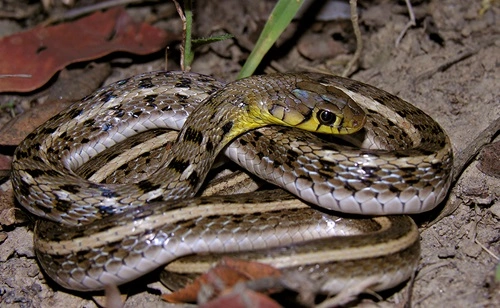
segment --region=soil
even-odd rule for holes
[[[414,217],[420,226],[422,251],[420,266],[413,281],[381,294],[381,299],[369,295],[355,305],[385,307],[399,306],[418,307],[500,307],[500,281],[494,277],[500,263],[500,178],[479,171],[499,169],[498,144],[492,158],[486,153],[479,156],[477,142],[490,143],[498,133],[500,118],[500,1],[440,0],[412,0],[417,25],[409,28],[397,47],[395,42],[409,20],[408,10],[404,1],[360,1],[359,8],[363,47],[357,68],[349,77],[379,87],[411,102],[432,116],[449,133],[457,162],[470,158],[464,170],[455,169],[456,180],[446,201],[435,211]],[[19,216],[20,211],[6,206],[0,210],[0,307],[96,307],[95,298],[90,295],[65,291],[45,277],[34,256],[32,245],[32,222]],[[192,66],[192,71],[209,74],[225,80],[234,80],[275,1],[216,1],[197,1],[195,14],[196,36],[227,32],[235,35],[232,39],[200,49]],[[305,13],[292,24],[264,62],[260,72],[313,70],[340,74],[355,50],[355,40],[348,13],[340,13],[339,17],[315,17],[314,10]],[[138,58],[120,55],[128,60],[108,59],[113,69],[111,80],[165,67],[161,55]],[[157,307],[167,306],[158,295],[166,289],[149,277],[137,284],[125,302],[126,307]],[[138,18],[150,17],[172,7],[168,4],[128,7],[130,14]],[[177,15],[171,14],[169,18],[155,21],[157,27],[181,30]],[[1,185],[0,204],[12,203],[12,196],[8,194],[10,182]],[[168,69],[177,69],[176,45],[171,45]],[[14,32],[31,23],[3,18],[0,22],[13,25]],[[10,110],[19,111],[33,105],[24,101]],[[12,115],[2,111],[1,123],[5,123]],[[16,96],[0,94],[1,103]],[[9,154],[13,149],[1,146],[0,153]],[[441,213],[448,213],[446,217],[439,219]],[[27,100],[24,94],[17,101]],[[44,15],[32,18],[39,21]]]

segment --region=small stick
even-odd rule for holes
[[[357,6],[357,0],[350,0],[349,3],[350,3],[351,19],[356,40],[356,50],[352,58],[351,58],[342,74],[342,77],[346,77],[350,74],[352,69],[359,59],[360,57],[363,46],[363,43],[360,30],[358,21]]]
[[[401,32],[397,38],[395,42],[395,46],[398,47],[402,39],[410,27],[416,26],[416,22],[415,17],[412,6],[410,0],[405,0],[408,10],[410,18],[410,19],[407,23],[404,28]]]

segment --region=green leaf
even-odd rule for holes
[[[238,79],[251,76],[265,55],[290,23],[305,0],[280,0],[276,5],[268,19],[262,32],[255,46],[244,65],[238,76]]]

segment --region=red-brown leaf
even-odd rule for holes
[[[174,37],[170,34],[144,23],[135,23],[123,8],[114,8],[103,13],[98,12],[75,21],[48,27],[39,27],[0,39],[0,92],[10,91],[25,92],[32,91],[43,85],[59,70],[69,64],[98,58],[116,51],[124,51],[142,55],[158,51],[165,47]],[[29,77],[12,77],[21,74]]]
[[[221,307],[242,308],[278,308],[282,306],[264,294],[245,289],[241,291],[233,291],[227,294],[218,297],[200,306],[200,308],[217,308]]]
[[[188,285],[184,288],[170,294],[161,295],[163,299],[169,302],[182,303],[197,301],[197,296],[202,286],[208,286],[214,290],[214,296],[220,294],[230,292],[232,287],[238,283],[251,280],[268,277],[278,277],[282,274],[279,270],[269,265],[256,262],[242,260],[229,258],[223,258],[221,262],[204,274],[195,279],[192,283]]]
[[[218,285],[222,285],[226,288],[229,288],[239,282],[246,281],[249,279],[244,274],[224,265],[218,265],[211,269],[206,273],[200,276],[184,288],[170,294],[165,294],[161,297],[166,301],[174,303],[181,303],[196,302],[198,293],[203,285],[209,285],[216,288]],[[217,290],[217,294],[224,290]]]

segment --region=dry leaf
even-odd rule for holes
[[[69,64],[77,62],[95,59],[117,51],[124,51],[142,55],[153,53],[160,50],[176,37],[146,23],[135,23],[123,8],[113,8],[103,13],[98,12],[75,21],[48,27],[39,27],[0,39],[0,92],[12,91],[21,92],[26,92],[34,90],[45,84],[55,73]]]
[[[200,276],[184,288],[170,294],[161,295],[163,299],[169,302],[182,303],[195,302],[201,289],[204,288],[204,292],[207,292],[207,289],[211,290],[211,298],[220,294],[230,292],[237,283],[268,277],[278,277],[282,274],[279,270],[269,265],[256,262],[227,258],[223,258],[221,262],[204,274]]]

